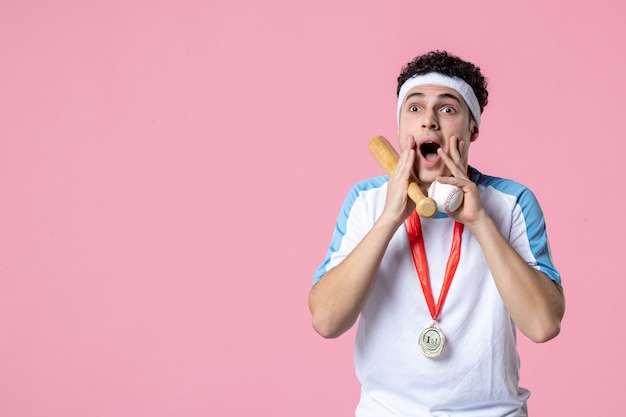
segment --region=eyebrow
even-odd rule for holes
[[[448,93],[442,93],[437,96],[437,98],[441,99],[448,98],[452,99],[456,101],[460,104],[461,104],[461,100],[459,98],[452,94]],[[415,92],[408,95],[405,100],[405,104],[410,98],[415,97],[425,97],[424,93],[419,92]]]

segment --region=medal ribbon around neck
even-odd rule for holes
[[[447,295],[456,270],[459,262],[462,239],[462,235],[464,227],[463,223],[455,222],[451,248],[449,257],[446,266],[442,288],[436,306],[435,304],[431,286],[423,236],[420,219],[417,212],[413,211],[406,222],[413,260],[417,273],[432,319],[436,321],[439,316]]]

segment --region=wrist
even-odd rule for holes
[[[404,222],[405,218],[400,218],[393,216],[387,215],[384,211],[376,221],[373,228],[378,230],[383,233],[388,234],[391,238],[396,231]]]
[[[464,224],[471,232],[474,236],[478,237],[486,233],[495,226],[492,218],[483,210],[481,214],[477,216],[475,220],[469,221]]]

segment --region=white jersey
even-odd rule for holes
[[[432,322],[412,259],[406,228],[400,227],[391,240],[359,319],[354,356],[356,373],[362,388],[356,415],[360,417],[411,416],[446,416],[455,417],[526,416],[528,391],[518,386],[520,364],[516,344],[516,329],[498,292],[480,246],[467,228],[463,231],[460,261],[437,324],[446,336],[447,345],[442,355],[436,358],[425,358],[418,346],[418,334]],[[484,206],[504,236],[527,263],[545,274],[560,285],[560,276],[553,265],[541,210],[533,194],[525,187],[512,181],[483,175],[470,167],[472,180],[476,183]],[[324,273],[340,263],[370,230],[384,208],[388,177],[377,177],[362,182],[353,187],[342,207],[327,257],[315,274],[314,284],[323,278]],[[433,295],[437,302],[451,245],[454,221],[447,216],[438,212],[435,217],[421,220]]]

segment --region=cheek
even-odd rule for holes
[[[404,151],[407,148],[408,144],[408,140],[409,134],[406,132],[400,127],[398,129],[398,141],[400,149],[400,151]]]
[[[460,139],[467,144],[470,142],[472,132],[469,126],[463,125],[464,126],[459,126],[456,130],[456,134],[454,134],[456,137]]]

